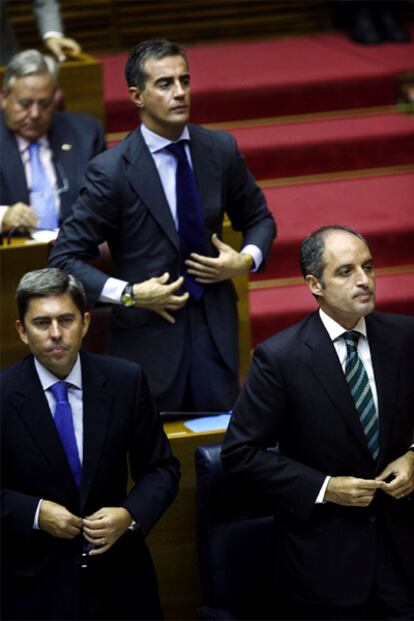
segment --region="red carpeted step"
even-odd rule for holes
[[[378,115],[328,119],[322,120],[248,127],[229,129],[236,139],[241,151],[245,156],[250,169],[258,179],[263,179],[305,175],[406,164],[414,163],[414,118],[397,112],[391,112]]]
[[[250,280],[259,280],[294,276],[298,276],[298,260],[300,244],[309,233],[320,226],[331,224],[341,224],[351,226],[367,237],[375,260],[378,266],[396,265],[414,263],[414,172],[371,177],[316,183],[301,184],[268,188],[264,190],[269,205],[278,225],[278,236],[264,271],[250,276]]]
[[[396,76],[401,69],[410,65],[391,53],[387,54],[385,48],[394,48],[412,60],[410,69],[414,69],[414,43],[402,46],[374,46],[368,53],[356,44],[348,43],[344,34],[323,34],[255,42],[225,43],[189,47],[187,51],[189,56],[193,90],[192,117],[193,122],[206,123],[263,117],[313,113],[325,111],[388,105],[395,103],[397,95],[397,85]],[[137,112],[129,100],[124,75],[124,68],[127,56],[123,53],[99,57],[103,64],[104,94],[108,132],[129,131],[137,123]]]
[[[309,313],[317,308],[317,304],[305,284],[252,290],[249,293],[249,298],[252,338],[253,347],[273,334],[301,320]],[[409,315],[414,315],[414,271],[410,273],[377,276],[377,310]]]

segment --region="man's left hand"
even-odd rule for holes
[[[392,480],[388,483],[386,483],[382,489],[384,492],[396,499],[401,499],[407,496],[414,491],[414,451],[409,451],[389,464],[375,480],[385,481],[388,477],[393,476]]]
[[[86,540],[90,543],[95,546],[89,553],[89,555],[97,555],[105,553],[127,530],[131,522],[131,515],[124,507],[105,507],[100,509],[93,514],[83,519],[83,533]]]
[[[198,282],[204,284],[210,284],[226,280],[243,274],[251,270],[253,266],[253,259],[249,254],[239,253],[230,246],[219,240],[216,234],[213,234],[211,240],[219,253],[218,257],[214,258],[192,253],[189,259],[185,261],[188,273]]]
[[[66,37],[51,37],[47,37],[44,42],[49,51],[53,53],[53,54],[60,62],[66,60],[67,56],[74,58],[78,58],[82,49],[76,40]]]

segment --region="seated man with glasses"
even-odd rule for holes
[[[58,65],[54,59],[35,50],[27,50],[15,55],[11,60],[4,75],[2,109],[0,116],[1,157],[0,162],[0,223],[2,232],[8,232],[17,227],[29,229],[56,229],[69,214],[73,203],[79,192],[84,170],[89,160],[105,149],[103,129],[99,121],[94,117],[82,114],[59,111],[55,110],[55,96],[58,85]]]

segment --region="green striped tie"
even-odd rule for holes
[[[357,352],[357,347],[360,334],[355,331],[349,331],[343,335],[347,349],[347,355],[345,363],[345,374],[364,432],[368,446],[375,460],[379,453],[379,427],[378,418],[367,374]]]

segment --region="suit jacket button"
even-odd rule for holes
[[[369,516],[369,520],[371,523],[375,523],[376,521],[376,517],[375,515],[371,515]]]

